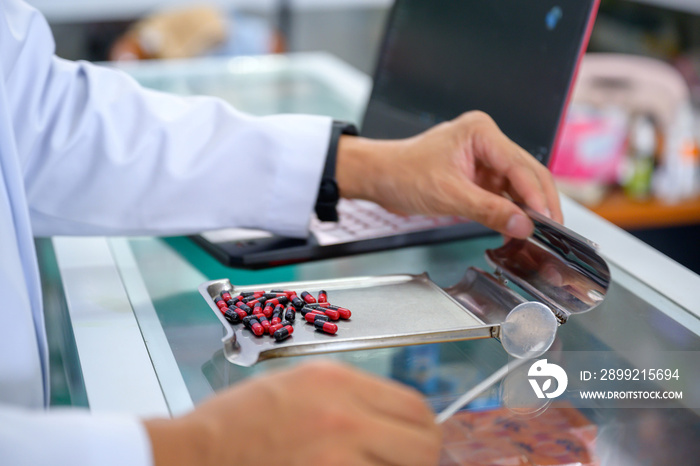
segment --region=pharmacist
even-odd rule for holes
[[[52,34],[42,15],[20,0],[0,0],[0,353],[0,462],[4,464],[139,465],[154,464],[427,464],[437,460],[440,436],[431,412],[419,395],[404,387],[333,363],[318,363],[253,379],[221,393],[182,418],[143,421],[126,416],[93,415],[79,410],[48,411],[48,359],[34,236],[139,234],[173,235],[232,226],[264,228],[283,235],[304,236],[317,195],[331,134],[331,120],[314,116],[279,116],[260,118],[248,116],[213,98],[181,98],[141,89],[132,79],[116,71],[55,58]],[[534,226],[502,192],[557,220],[562,220],[557,197],[549,172],[507,138],[485,114],[470,113],[412,139],[386,142],[342,136],[337,153],[337,182],[342,196],[372,200],[396,212],[465,215],[512,237],[528,237]],[[333,404],[317,404],[329,393],[335,394]],[[264,179],[264,189],[254,189]]]

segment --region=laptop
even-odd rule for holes
[[[504,133],[546,165],[557,142],[578,66],[587,46],[600,0],[430,0],[396,0],[390,12],[374,77],[373,88],[361,126],[362,136],[381,139],[392,139],[410,137],[470,110],[481,110],[491,115]],[[226,266],[260,268],[410,246],[455,240],[492,233],[480,224],[458,217],[401,216],[393,214],[370,202],[342,199],[338,206],[340,222],[324,223],[315,218],[310,219],[310,236],[305,239],[285,238],[260,231],[233,229],[205,232],[192,238]]]

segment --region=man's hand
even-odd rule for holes
[[[413,138],[393,141],[376,141],[360,138],[342,137],[338,148],[337,178],[342,197],[365,199],[376,202],[391,211],[408,214],[453,215],[468,217],[507,236],[524,239],[532,234],[534,224],[506,195],[559,222],[563,221],[558,195],[550,172],[533,157],[505,136],[490,117],[481,112],[469,112],[452,121],[441,124]]]
[[[380,379],[338,364],[322,362],[304,365],[292,370],[267,375],[244,382],[204,403],[191,413],[179,419],[146,421],[145,425],[151,438],[156,465],[183,465],[188,464],[220,466],[275,465],[437,465],[441,443],[441,433],[434,421],[434,414],[417,392],[392,381]]]

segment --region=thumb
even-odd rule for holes
[[[462,190],[463,198],[457,201],[462,215],[471,219],[506,236],[521,239],[526,239],[534,233],[534,225],[526,214],[512,202],[504,197],[485,190],[475,184],[471,184],[467,188]]]

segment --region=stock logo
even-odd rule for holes
[[[542,359],[535,362],[530,368],[528,372],[529,379],[528,380],[538,398],[542,399],[547,398],[556,398],[563,394],[568,384],[568,378],[566,373],[559,365],[548,363],[546,359]],[[552,379],[556,380],[556,389],[550,392],[552,388]],[[544,381],[540,386],[540,380]]]

